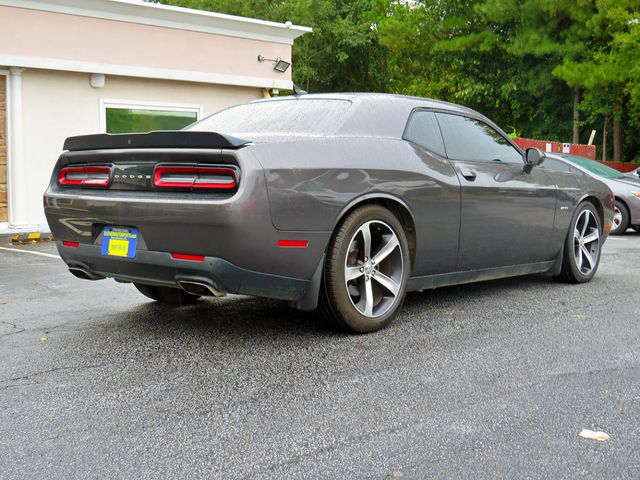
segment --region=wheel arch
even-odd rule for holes
[[[372,204],[383,206],[393,213],[399,220],[404,228],[409,248],[410,256],[410,265],[413,269],[416,253],[416,232],[414,215],[411,210],[405,202],[395,196],[383,193],[372,193],[355,198],[344,207],[337,216],[334,225],[331,236],[332,238],[344,219],[354,210],[362,206]],[[292,306],[301,310],[310,311],[314,310],[318,305],[326,255],[326,250],[330,242],[327,242],[323,256],[313,276],[311,284],[306,294],[299,300],[291,303]]]
[[[337,217],[333,232],[337,229],[346,216],[356,209],[362,206],[372,204],[379,205],[387,209],[393,213],[403,225],[409,248],[410,256],[410,265],[412,269],[413,267],[416,255],[416,247],[417,243],[415,218],[409,206],[402,200],[392,195],[384,193],[373,193],[358,197],[347,204],[341,211]]]
[[[631,211],[629,205],[625,199],[621,197],[617,196],[614,196],[614,201],[620,202],[620,203],[624,205],[627,210],[627,211],[631,216]]]
[[[581,198],[577,205],[578,205],[586,201],[592,204],[596,210],[598,214],[603,231],[605,227],[604,218],[604,207],[602,203],[598,197],[592,194],[588,194]]]

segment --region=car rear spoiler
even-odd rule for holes
[[[155,131],[147,133],[107,134],[96,134],[70,137],[65,140],[63,149],[69,151],[124,149],[161,148],[204,148],[227,149],[237,149],[251,142],[231,136],[214,132],[194,131]]]

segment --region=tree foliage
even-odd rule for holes
[[[605,116],[620,121],[625,133],[623,154],[627,160],[640,156],[640,1],[631,0],[246,0],[153,0],[173,5],[311,26],[314,31],[297,39],[293,48],[294,81],[309,91],[379,91],[431,97],[465,105],[483,112],[507,129],[529,137],[570,142],[573,124],[574,94],[579,91],[582,133],[581,140],[586,143],[591,129],[602,131]]]

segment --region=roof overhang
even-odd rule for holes
[[[291,63],[291,45],[294,39],[312,30],[310,28],[215,13],[131,0],[0,0],[0,64],[4,66],[91,73],[254,87],[292,89],[291,69],[285,72],[275,71],[271,62],[260,62],[258,57],[279,58]]]
[[[310,27],[294,25],[289,22],[280,23],[217,13],[145,2],[137,0],[0,0],[0,5],[111,20],[186,30],[287,44],[291,45],[297,37],[312,31]]]

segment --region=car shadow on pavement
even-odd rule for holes
[[[289,307],[286,302],[235,295],[219,299],[209,298],[200,299],[196,304],[174,307],[152,302],[143,303],[120,316],[112,326],[126,330],[136,330],[135,335],[143,335],[152,331],[156,335],[173,335],[177,334],[200,335],[213,334],[228,337],[236,337],[240,335],[263,336],[321,336],[331,337],[349,335],[336,329],[325,321],[318,312],[302,312]],[[469,313],[482,317],[487,306],[532,289],[543,290],[556,288],[558,284],[551,277],[539,275],[446,287],[408,294],[403,309],[389,328],[415,320],[404,315],[407,310],[418,313],[426,322],[434,320],[444,307],[462,302],[474,306]]]
[[[316,313],[302,312],[289,307],[286,302],[282,301],[233,295],[222,299],[212,298],[202,298],[192,305],[176,306],[163,305],[156,302],[146,302],[131,311],[131,316],[121,319],[127,324],[141,321],[149,326],[190,331],[196,334],[214,330],[219,334],[236,335],[240,333],[251,333],[255,335],[267,335],[275,333],[286,334],[331,333],[330,329]]]

